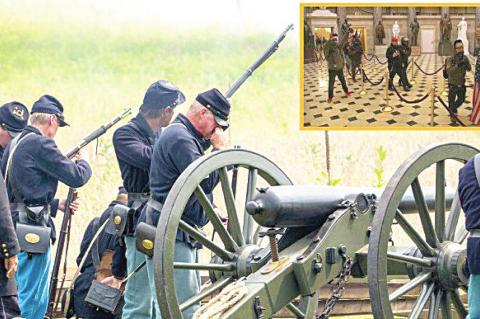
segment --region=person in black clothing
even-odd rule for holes
[[[13,101],[5,104],[0,107],[0,163],[5,149],[12,139],[18,135],[26,126],[28,121],[29,116],[29,112],[26,106],[18,102]]]
[[[98,309],[86,302],[85,298],[94,279],[100,281],[110,276],[114,273],[122,277],[126,277],[126,263],[111,262],[118,258],[123,258],[123,256],[118,256],[116,248],[116,244],[119,238],[102,230],[99,235],[97,241],[98,245],[94,244],[91,250],[88,254],[81,270],[81,274],[77,278],[74,283],[74,311],[77,318],[100,319],[117,319],[121,318],[121,313],[118,315],[113,315]],[[79,265],[86,252],[86,251],[99,228],[108,220],[115,205],[120,204],[127,205],[127,194],[124,188],[121,187],[116,199],[110,203],[108,207],[100,216],[93,219],[88,225],[83,237],[80,248],[80,252],[77,258],[77,265]],[[94,253],[101,262],[96,266],[92,257]],[[123,266],[121,269],[112,269],[118,267],[118,265]]]
[[[403,86],[402,79],[406,80],[405,84],[408,88],[412,88],[412,85],[409,83],[407,75],[407,69],[409,58],[411,55],[411,48],[409,44],[409,40],[408,37],[403,37],[401,41],[400,51],[401,55],[401,71],[403,76],[399,80],[399,86]]]
[[[405,91],[410,91],[410,88],[406,85],[407,81],[404,77],[402,70],[402,61],[400,47],[398,44],[398,37],[393,37],[390,45],[386,52],[386,56],[388,61],[389,79],[388,86],[390,91],[394,90],[393,83],[395,75],[398,75]]]
[[[0,173],[0,241],[1,251],[0,258],[3,262],[0,263],[0,318],[5,319],[9,319],[20,316],[20,310],[18,302],[17,289],[14,276],[18,266],[18,259],[17,255],[20,251],[20,249],[12,219],[8,201],[6,188],[3,177]]]

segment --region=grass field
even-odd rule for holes
[[[67,25],[52,21],[39,20],[9,13],[0,17],[0,102],[18,100],[30,106],[41,95],[47,93],[58,97],[66,107],[66,119],[72,126],[61,130],[57,139],[61,149],[66,150],[82,137],[126,107],[132,107],[136,111],[149,84],[159,79],[167,79],[178,85],[186,94],[188,101],[192,101],[198,92],[213,87],[225,91],[273,40],[277,34],[263,31],[231,33],[215,27],[180,29],[173,27],[143,28],[130,25],[125,27],[120,24],[102,27],[73,22]],[[299,131],[299,53],[297,35],[289,35],[279,50],[234,96],[231,128],[228,133],[231,145],[240,145],[244,148],[252,149],[269,157],[287,172],[294,182],[300,184],[325,183],[325,153],[324,132]],[[459,141],[478,145],[479,133],[462,131],[409,132],[401,131],[351,132],[330,132],[332,175],[342,185],[356,185],[375,186],[377,180],[374,170],[377,166],[375,149],[382,145],[386,151],[382,176],[386,181],[406,157],[420,147],[434,142]],[[92,180],[80,190],[82,208],[74,218],[74,240],[71,257],[77,256],[79,242],[88,221],[103,210],[114,196],[121,181],[109,133],[101,139],[96,150],[95,144],[88,148],[94,172]],[[188,102],[178,108],[179,112],[186,111]],[[67,190],[63,186],[58,193],[65,194]],[[455,176],[456,172],[450,171],[450,177]]]

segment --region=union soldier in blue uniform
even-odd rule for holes
[[[205,154],[206,150],[211,146],[216,150],[224,149],[226,144],[223,129],[228,128],[228,118],[230,110],[230,103],[216,88],[203,93],[199,94],[185,115],[179,114],[175,121],[164,130],[155,144],[150,170],[150,187],[152,198],[142,212],[141,220],[146,222],[146,210],[150,209],[153,225],[158,223],[160,208],[163,204],[172,186],[183,171],[194,161]],[[175,281],[177,288],[177,297],[180,304],[199,292],[200,280],[198,272],[193,270],[175,270]],[[176,238],[175,253],[175,261],[193,263],[197,262],[197,243],[185,233],[179,231]],[[208,221],[206,215],[198,201],[193,197],[191,202],[187,206],[183,216],[196,226],[203,227]],[[218,172],[212,172],[200,185],[211,200],[212,192],[219,180]],[[149,282],[154,290],[153,261],[148,257],[147,264]],[[191,318],[194,312],[199,307],[195,306],[184,311],[183,318]]]
[[[149,178],[150,166],[155,138],[158,132],[169,124],[172,118],[175,107],[185,101],[183,93],[175,86],[167,81],[161,80],[150,85],[144,97],[143,103],[137,116],[127,124],[117,129],[113,137],[113,142],[123,181],[124,186],[128,193],[129,201],[128,205],[135,211],[131,225],[131,229],[127,229],[125,238],[128,273],[132,272],[139,264],[145,260],[145,256],[136,250],[135,241],[133,236],[138,218],[142,209],[150,196]],[[154,317],[156,312],[159,317],[160,311],[157,304],[153,302],[152,293],[144,288],[149,286],[148,278],[145,270],[139,272],[128,280],[125,293],[125,305],[123,311],[123,318],[130,318],[141,319]]]
[[[470,274],[468,294],[468,306],[469,314],[468,318],[473,319],[480,318],[480,229],[480,182],[477,176],[477,170],[480,171],[480,165],[475,165],[475,157],[468,161],[459,172],[459,181],[458,192],[462,208],[465,214],[465,227],[470,232],[470,236],[467,241],[467,261]]]
[[[50,228],[50,235],[52,243],[57,239],[52,218],[56,216],[58,210],[64,211],[66,201],[55,198],[59,181],[71,187],[77,188],[83,186],[90,178],[92,173],[89,165],[78,153],[76,162],[69,159],[61,153],[54,141],[58,128],[68,124],[64,121],[62,104],[55,98],[49,95],[45,95],[33,104],[30,119],[30,125],[8,145],[2,163],[2,171],[6,175],[8,194],[13,220],[18,225],[27,225],[33,227]],[[34,253],[23,251],[18,255],[19,262],[18,271],[16,275],[20,307],[22,316],[29,319],[43,319],[47,309],[49,296],[49,271],[51,260],[50,247],[49,243],[44,253]],[[73,202],[70,208],[75,212],[78,207],[78,202]]]
[[[24,129],[28,122],[29,114],[27,107],[20,103],[15,101],[4,104],[4,105],[0,107],[0,163],[3,156],[4,151],[6,147],[11,140],[15,137]]]
[[[20,249],[11,216],[6,187],[4,181],[3,177],[0,173],[0,243],[1,251],[0,258],[3,262],[0,263],[0,318],[5,319],[9,319],[20,316],[20,310],[18,302],[16,283],[14,278],[18,265],[18,259],[17,255],[20,251]]]
[[[123,259],[122,252],[117,250],[118,247],[117,242],[119,238],[102,230],[99,235],[92,249],[88,254],[79,276],[74,283],[74,310],[75,314],[78,318],[99,319],[117,319],[121,318],[121,314],[115,315],[99,310],[84,301],[89,290],[93,280],[101,281],[113,274],[118,277],[126,277],[126,266],[121,260]],[[88,225],[83,237],[80,248],[80,252],[77,258],[77,265],[79,265],[87,249],[98,230],[109,218],[115,205],[120,204],[127,205],[127,194],[123,186],[119,191],[116,200],[112,201],[104,212],[100,216],[93,219]],[[95,263],[92,256],[95,256]]]

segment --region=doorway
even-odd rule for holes
[[[435,29],[431,28],[422,28],[420,31],[420,36],[421,50],[422,54],[427,53],[435,53],[436,49],[436,43],[435,38],[436,40],[436,34]]]
[[[364,52],[367,52],[367,27],[352,27],[353,31],[359,35],[359,38],[361,42],[362,46]]]

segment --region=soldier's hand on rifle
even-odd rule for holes
[[[105,284],[111,287],[116,289],[120,289],[122,284],[123,284],[123,279],[118,279],[115,277],[113,275],[102,280],[101,283]]]
[[[212,135],[210,139],[210,141],[212,145],[215,149],[220,150],[225,149],[227,144],[226,141],[226,137],[222,128],[218,127],[217,127]]]
[[[80,150],[76,153],[75,158],[76,156],[77,160],[82,160],[82,159],[88,162],[89,162],[88,152],[84,152]]]
[[[77,199],[71,202],[69,207],[70,209],[70,213],[73,214],[77,211],[79,207],[79,203]],[[60,200],[58,208],[59,209],[64,212],[65,212],[65,209],[66,199],[62,199],[64,200]]]
[[[6,277],[9,279],[13,278],[17,270],[18,266],[18,259],[16,255],[4,260],[4,265],[7,272],[6,273]]]

